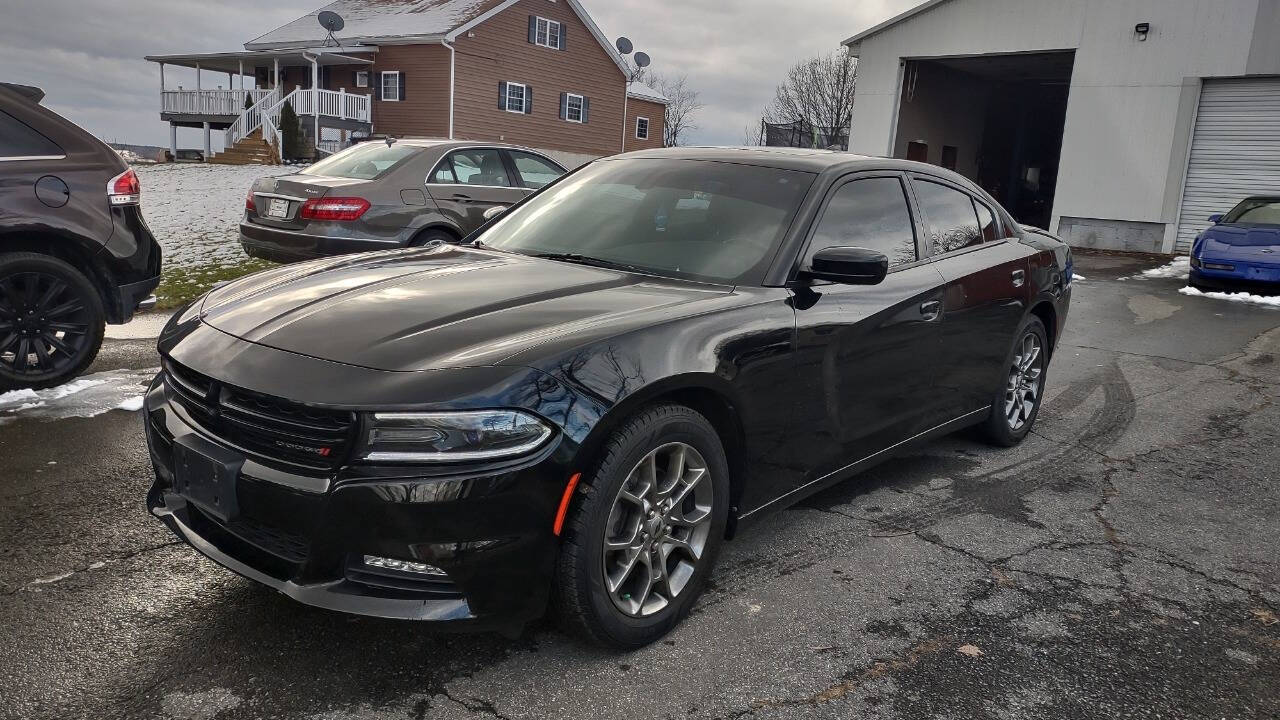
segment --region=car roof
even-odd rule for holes
[[[440,149],[445,150],[468,147],[488,147],[526,150],[532,150],[531,148],[502,142],[494,142],[470,140],[452,140],[440,138],[406,138],[402,139],[394,139],[394,143],[426,148]],[[382,141],[375,138],[371,142],[378,142]]]
[[[869,156],[835,150],[781,147],[677,147],[636,151],[614,156],[607,159],[641,158],[715,161],[818,173],[832,172],[841,174],[863,170],[892,170],[920,172],[950,179],[967,187],[972,183],[958,174],[935,165],[899,159]]]

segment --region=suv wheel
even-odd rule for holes
[[[95,358],[102,343],[105,326],[105,313],[101,297],[88,279],[71,265],[57,258],[31,253],[0,253],[0,390],[20,388],[41,389],[64,383],[81,373]]]
[[[671,403],[648,407],[630,419],[611,436],[594,471],[579,483],[579,494],[567,525],[557,570],[557,607],[565,628],[599,645],[617,648],[636,648],[653,642],[671,630],[690,611],[714,565],[725,532],[729,497],[728,464],[716,431],[704,417],[689,408]]]

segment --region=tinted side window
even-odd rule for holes
[[[494,149],[474,149],[457,151],[450,155],[454,175],[458,184],[510,187],[512,185],[499,152]]]
[[[939,254],[964,248],[982,242],[983,236],[973,202],[968,194],[937,183],[917,179],[914,184],[919,202],[930,231],[934,254]]]
[[[975,200],[974,204],[977,210],[979,221],[981,227],[982,235],[984,241],[993,241],[999,239],[1001,235],[994,215],[991,210],[985,203]]]
[[[913,262],[918,259],[913,224],[902,184],[898,178],[870,178],[850,182],[837,189],[824,211],[805,259],[806,267],[817,251],[829,247],[859,247],[882,251],[889,259],[891,266]]]
[[[428,178],[428,182],[434,184],[453,184],[457,182],[456,178],[454,175],[450,159],[446,157],[443,161],[440,162],[432,176]]]
[[[542,188],[563,174],[562,170],[543,158],[529,153],[514,150],[509,151],[521,180],[523,187],[533,189]]]
[[[7,113],[0,112],[0,157],[34,157],[63,155],[62,149],[53,142]]]

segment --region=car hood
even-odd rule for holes
[[[1270,259],[1280,263],[1280,227],[1272,226],[1244,226],[1218,225],[1204,231],[1203,238],[1202,252],[1218,258],[1247,258],[1265,260]]]
[[[731,289],[656,278],[476,248],[447,245],[430,248],[363,254],[287,266],[250,276],[210,292],[200,309],[202,320],[214,328],[247,341],[308,356],[379,370],[406,371],[497,364],[516,353],[590,326],[619,327],[638,314],[657,312],[666,315],[670,308],[726,294]]]

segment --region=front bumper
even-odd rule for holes
[[[1222,261],[1210,260],[1215,263],[1229,263],[1235,266],[1233,270],[1216,270],[1192,267],[1189,276],[1189,284],[1195,287],[1227,291],[1254,291],[1264,294],[1280,292],[1280,265],[1259,265],[1234,261]]]
[[[408,237],[377,239],[354,237],[340,237],[311,234],[260,225],[245,220],[240,223],[240,241],[247,255],[277,262],[291,262],[353,253],[392,249],[407,245]]]
[[[504,629],[516,627],[543,615],[548,600],[558,542],[551,529],[566,475],[552,459],[556,442],[520,464],[497,469],[458,471],[442,477],[438,468],[344,465],[330,473],[301,471],[239,449],[206,431],[173,396],[162,375],[150,386],[145,403],[145,430],[156,479],[147,499],[149,511],[195,549],[226,568],[308,605],[360,615],[428,621],[446,626]],[[235,480],[238,514],[229,520],[220,520],[173,490],[174,441],[192,433],[246,459]],[[447,578],[381,572],[363,565],[364,554],[429,563],[447,572]],[[453,500],[435,501],[442,482],[463,488]]]

